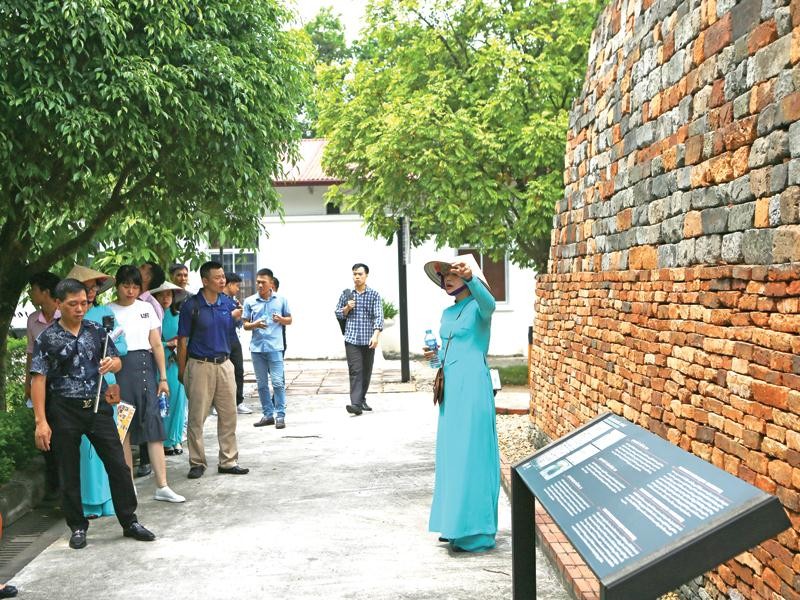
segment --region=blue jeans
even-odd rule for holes
[[[272,352],[252,352],[251,357],[257,381],[258,391],[264,417],[285,417],[285,406],[286,402],[285,395],[284,360],[282,351]],[[271,377],[274,393],[274,404],[269,389],[269,381]]]

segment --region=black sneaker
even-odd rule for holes
[[[284,417],[277,417],[275,425],[276,429],[281,429],[285,428],[285,421]]]
[[[275,419],[272,417],[262,417],[259,421],[253,424],[254,427],[261,427],[273,425],[275,424]]]
[[[77,529],[73,531],[69,540],[69,546],[74,549],[81,549],[85,547],[87,543],[86,540],[86,529]]]
[[[205,467],[201,465],[195,465],[190,468],[187,477],[190,479],[197,479],[203,476],[205,469]]]
[[[135,478],[145,477],[151,474],[152,470],[150,464],[140,464],[137,468],[135,475]]]
[[[373,410],[364,400],[361,405],[361,409],[364,411],[371,411]]]
[[[362,414],[362,408],[357,405],[349,404],[345,406],[348,413],[353,414],[357,416]]]

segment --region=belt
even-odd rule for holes
[[[94,398],[83,398],[61,397],[56,398],[64,402],[74,403],[78,404],[80,408],[84,409],[88,409],[93,408],[95,400]]]
[[[225,354],[220,356],[212,357],[203,357],[199,356],[189,355],[189,358],[203,362],[211,363],[216,364],[221,364],[225,362],[229,359],[229,355]]]

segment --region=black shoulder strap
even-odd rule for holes
[[[190,330],[189,335],[187,339],[187,348],[196,330],[197,324],[199,317],[200,306],[199,306],[197,298],[197,293],[185,301],[187,303],[191,303],[191,313]]]

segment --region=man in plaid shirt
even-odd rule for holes
[[[365,397],[370,384],[375,351],[383,325],[383,313],[381,297],[374,289],[367,287],[366,282],[370,268],[364,263],[355,263],[352,268],[354,289],[342,291],[335,312],[337,319],[346,321],[344,336],[346,355],[348,364],[350,384],[350,403],[346,407],[347,412],[357,416],[372,409],[366,402]]]

